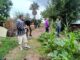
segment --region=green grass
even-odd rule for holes
[[[18,45],[16,39],[17,38],[0,38],[0,60],[2,60],[3,57],[12,49]]]

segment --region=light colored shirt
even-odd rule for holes
[[[61,20],[57,19],[56,21],[56,25],[59,27],[61,27]]]

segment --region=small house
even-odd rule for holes
[[[80,19],[76,20],[76,22],[73,22],[70,27],[71,27],[71,31],[78,30],[80,29]]]

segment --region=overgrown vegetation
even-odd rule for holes
[[[0,60],[2,60],[7,53],[12,49],[18,45],[15,38],[0,38]]]
[[[79,43],[80,41],[80,31],[76,31],[74,32],[75,34],[76,39]]]
[[[78,18],[78,14],[80,13],[80,7],[79,9],[80,5],[80,0],[50,0],[48,5],[45,10],[41,13],[43,17],[48,17],[54,19],[55,22],[57,16],[61,16],[62,18],[63,25],[64,23],[65,25],[68,21],[69,24],[74,21]]]
[[[49,33],[45,33],[40,36],[39,41],[41,42],[42,46],[42,50],[45,51],[45,52],[47,55],[48,56],[52,59],[50,60],[79,60],[80,58],[80,48],[79,50],[80,46],[79,48],[80,45],[76,39],[78,38],[75,36],[75,33],[71,32],[70,31],[69,36],[65,36],[64,38],[56,38],[55,34],[54,33],[50,33],[49,35]]]
[[[9,18],[9,12],[12,5],[12,4],[11,0],[0,0],[0,22],[2,22],[6,20],[7,18],[8,16]]]

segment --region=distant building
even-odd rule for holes
[[[78,19],[78,21],[77,19],[75,23],[74,21],[71,25],[71,29],[72,31],[76,30],[80,30],[80,19]]]

